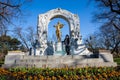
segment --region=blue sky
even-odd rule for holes
[[[27,15],[23,20],[22,19],[20,25],[24,26],[22,27],[33,26],[36,30],[37,26],[37,19],[39,14],[45,13],[50,10],[57,8],[59,8],[67,10],[71,12],[71,13],[78,14],[78,15],[80,19],[80,32],[83,38],[87,37],[88,35],[92,33],[97,29],[97,25],[95,25],[95,24],[91,22],[92,18],[92,13],[94,10],[94,6],[93,2],[88,5],[89,1],[89,0],[33,0],[29,5],[23,6],[24,13]],[[65,23],[65,29],[62,29],[63,37],[64,39],[64,35],[68,33],[69,30],[67,26],[68,26],[67,22],[65,20],[61,19],[54,19],[49,23],[49,27],[48,29],[52,32],[48,32],[50,33],[49,36],[51,37],[54,33],[53,25],[58,23],[57,22],[57,21],[61,21],[64,25]],[[50,30],[52,29],[53,31]],[[93,0],[90,0],[91,1]]]

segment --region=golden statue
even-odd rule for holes
[[[61,33],[60,29],[63,28],[64,25],[59,22],[58,21],[57,25],[54,25],[54,26],[56,29],[56,34],[58,42],[62,41],[61,40]]]

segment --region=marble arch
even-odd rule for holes
[[[70,29],[69,27],[70,35],[70,37],[79,38],[80,34],[80,24],[79,17],[77,15],[70,12],[66,10],[59,8],[55,9],[54,9],[47,12],[43,14],[40,14],[38,17],[38,29],[37,27],[38,34],[38,39],[41,44],[45,44],[47,41],[47,35],[48,29],[48,25],[51,19],[52,20],[54,18],[61,18],[67,21],[69,25]]]
[[[82,43],[80,31],[80,23],[78,15],[72,13],[66,10],[59,8],[55,8],[57,9],[53,9],[45,13],[39,15],[38,18],[38,24],[37,29],[38,37],[38,41],[40,45],[38,49],[37,47],[36,54],[37,55],[45,55],[46,52],[45,52],[48,47],[49,47],[48,45],[47,36],[48,38],[47,32],[48,34],[48,25],[51,20],[55,18],[61,18],[67,21],[69,25],[70,41],[71,39],[70,43],[71,41],[71,47],[74,47],[74,50],[71,50],[73,54],[80,54],[80,55],[88,53],[88,51]],[[76,45],[73,43],[75,42],[71,40],[77,40]]]

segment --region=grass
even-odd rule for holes
[[[4,61],[2,60],[0,60],[0,64],[4,64]]]
[[[0,67],[1,67],[3,63],[4,65],[4,60],[0,60]]]
[[[120,58],[114,58],[114,61],[117,62],[118,65],[120,65]]]

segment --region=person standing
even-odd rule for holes
[[[67,55],[70,55],[70,40],[69,35],[66,35],[65,39],[64,40],[65,48]]]

